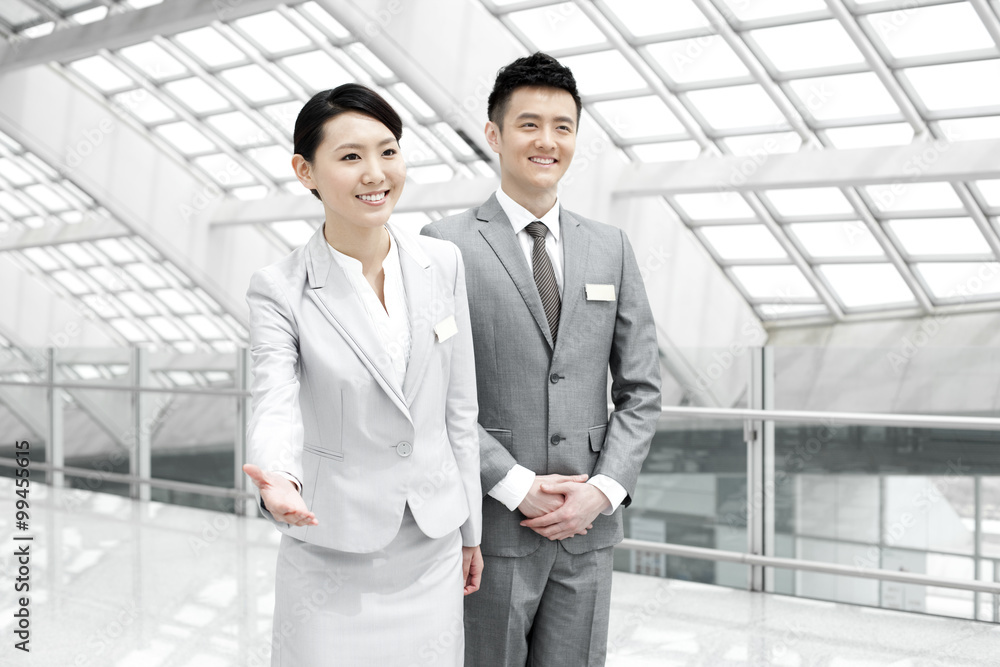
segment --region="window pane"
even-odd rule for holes
[[[738,266],[730,268],[731,272],[752,298],[761,298],[779,300],[783,298],[815,297],[816,293],[798,268],[793,266]]]
[[[939,125],[950,141],[959,141],[990,138],[1000,138],[1000,116],[986,116],[984,117],[951,119],[939,121]]]
[[[704,14],[689,0],[674,0],[668,3],[661,0],[616,0],[608,5],[631,34],[638,37],[685,30],[707,26],[708,21]]]
[[[187,68],[158,45],[151,42],[144,43],[124,48],[120,51],[120,55],[137,67],[147,76],[154,80],[158,80],[187,73]]]
[[[598,27],[584,15],[576,5],[568,2],[559,4],[516,12],[509,14],[511,20],[538,49],[545,51],[552,51],[575,47],[603,44],[606,40]]]
[[[114,102],[132,113],[143,123],[150,124],[169,120],[175,117],[175,113],[157,97],[145,90],[140,89],[126,92],[113,97]]]
[[[307,2],[296,7],[311,19],[312,22],[323,27],[333,36],[341,39],[345,39],[351,36],[349,31],[345,28],[324,10],[315,2]]]
[[[695,141],[676,141],[668,142],[636,145],[631,147],[638,159],[644,162],[653,162],[687,160],[696,159],[700,154],[701,148]]]
[[[968,218],[929,218],[923,219],[891,220],[888,224],[906,251],[911,255],[964,254],[990,253],[990,247],[974,222]]]
[[[174,39],[180,44],[189,50],[208,67],[219,67],[240,62],[246,59],[245,54],[213,28],[206,27],[176,35]]]
[[[276,146],[251,149],[247,151],[248,156],[252,159],[267,173],[276,180],[289,180],[295,177],[291,165],[291,154],[287,148]]]
[[[164,89],[175,96],[184,104],[195,113],[206,113],[224,109],[229,106],[229,102],[202,80],[195,78],[190,78],[165,84]]]
[[[795,133],[789,132],[737,136],[727,138],[722,141],[734,155],[749,155],[764,156],[774,154],[796,152],[801,146],[801,138]]]
[[[696,38],[652,44],[646,47],[649,53],[673,81],[680,83],[713,80],[748,75],[748,71],[742,62],[722,38],[716,35],[709,35]]]
[[[875,75],[870,72],[796,80],[790,82],[791,88],[801,101],[803,107],[817,120],[826,120],[900,114],[899,109],[887,91]]]
[[[788,15],[825,9],[827,5],[821,0],[723,0],[730,10],[739,20],[746,20]]]
[[[882,256],[883,252],[881,246],[862,221],[845,221],[843,222],[793,223],[787,227],[800,242],[810,256],[817,258],[827,257],[870,256]]]
[[[154,132],[165,139],[184,154],[190,154],[206,152],[215,149],[215,145],[203,134],[186,122],[181,122],[156,127]]]
[[[309,38],[276,11],[272,11],[236,20],[235,25],[245,32],[265,50],[271,53],[277,53],[306,46],[312,43]]]
[[[625,139],[684,133],[684,128],[662,100],[654,96],[595,103],[594,108],[608,124],[618,137]]]
[[[735,219],[756,219],[755,214],[743,198],[737,193],[718,193],[679,194],[673,198],[676,203],[692,220]]]
[[[100,90],[105,92],[134,85],[132,79],[102,56],[95,56],[72,62],[69,68],[80,74]]]
[[[905,123],[890,123],[888,124],[872,125],[842,128],[833,128],[825,130],[825,134],[834,148],[845,149],[909,144],[913,139],[913,131],[911,126]]]
[[[347,82],[353,81],[353,77],[340,66],[334,59],[324,52],[316,51],[283,58],[281,62],[289,71],[304,82],[313,92],[330,89]]]
[[[787,255],[770,231],[762,225],[736,225],[734,226],[716,226],[701,228],[700,233],[711,245],[723,260],[786,258]]]
[[[759,85],[736,86],[717,89],[698,90],[687,93],[688,98],[711,126],[717,129],[729,129],[747,127],[773,126],[786,123],[784,116]]]
[[[866,190],[880,211],[934,210],[947,209],[964,210],[961,203],[950,184],[946,183],[895,183],[891,184],[867,186]]]
[[[852,206],[837,188],[798,188],[794,189],[765,191],[767,198],[780,216],[787,217],[815,215],[854,213]]]
[[[996,296],[1000,295],[1000,264],[994,263],[925,263],[916,265],[917,270],[928,285],[936,298],[967,298]]]
[[[991,85],[987,82],[1000,81],[1000,60],[988,60],[971,62],[937,65],[903,70],[906,76],[927,108],[931,110],[958,109],[1000,105],[1000,86]]]
[[[817,269],[827,280],[845,307],[850,308],[887,304],[906,303],[913,302],[913,295],[895,268],[889,264],[824,265]]]
[[[750,31],[751,37],[760,47],[764,54],[779,71],[789,71],[859,63],[864,62],[864,58],[844,29],[837,20],[826,20]]]
[[[976,49],[985,49],[995,47],[988,32],[969,3],[956,3],[921,8],[910,6],[900,10],[870,15],[862,18],[870,26],[871,30],[882,42],[893,57],[899,58],[924,55],[952,53]]]
[[[253,103],[259,103],[273,100],[288,96],[289,90],[257,64],[226,70],[221,73],[221,77]]]
[[[994,208],[1000,208],[1000,179],[996,180],[985,180],[976,182],[976,186],[989,207]]]
[[[580,94],[584,96],[646,88],[646,83],[635,69],[627,62],[622,54],[617,51],[607,51],[598,53],[562,58],[561,63],[572,70],[577,81]]]
[[[207,123],[237,146],[241,146],[261,143],[271,138],[265,131],[242,112],[233,112],[209,117]]]
[[[22,185],[32,182],[34,179],[17,164],[13,160],[6,158],[0,158],[0,177],[6,180],[13,185]]]

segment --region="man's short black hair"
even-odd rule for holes
[[[495,82],[494,87],[488,99],[488,118],[502,129],[502,122],[509,105],[511,97],[516,89],[524,87],[546,87],[564,90],[572,95],[577,111],[577,123],[579,123],[582,106],[575,79],[570,69],[560,64],[556,59],[542,52],[537,52],[532,55],[520,58],[499,70]]]

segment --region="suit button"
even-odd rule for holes
[[[554,373],[552,374],[551,374],[549,379],[552,384],[556,384],[561,379],[563,379],[563,376]]]
[[[559,444],[563,439],[560,435],[553,435],[550,439],[550,443],[555,446]]]
[[[396,449],[398,455],[402,457],[407,457],[411,454],[412,450],[412,445],[409,443],[404,441],[397,444]]]

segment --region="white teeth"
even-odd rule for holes
[[[555,162],[555,160],[550,158],[529,158],[534,162],[541,164],[551,164]]]
[[[386,192],[380,192],[380,193],[364,195],[358,195],[358,199],[359,198],[365,201],[370,201],[372,202],[384,200]]]

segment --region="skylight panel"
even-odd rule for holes
[[[384,80],[390,80],[395,78],[394,72],[390,69],[376,56],[365,46],[358,41],[347,46],[345,50],[363,63],[369,71],[373,73],[375,77]]]
[[[162,137],[182,153],[188,155],[217,150],[215,144],[188,123],[183,121],[166,125],[159,126],[154,129],[154,133]]]
[[[81,295],[91,292],[90,288],[74,271],[62,270],[49,274],[54,279],[69,291],[72,295]]]
[[[124,313],[123,309],[118,307],[113,298],[109,298],[103,295],[87,294],[80,297],[84,305],[94,311],[100,318],[108,320],[119,317]]]
[[[112,101],[133,114],[142,122],[148,125],[173,119],[177,116],[170,108],[155,96],[144,90],[140,91],[129,91],[112,97]]]
[[[712,128],[719,129],[730,129],[748,127],[774,126],[786,122],[782,113],[758,84],[692,91],[685,94]]]
[[[811,215],[854,214],[854,209],[841,192],[836,188],[798,188],[794,189],[770,190],[765,192],[767,198],[780,216],[785,217],[807,216]]]
[[[205,27],[176,35],[173,39],[182,46],[188,50],[205,65],[212,68],[234,64],[246,60],[246,55],[230,41],[212,27]]]
[[[894,183],[892,184],[867,186],[866,191],[880,211],[960,210],[964,212],[963,206],[949,183]]]
[[[686,132],[683,126],[660,98],[655,96],[601,102],[595,103],[594,108],[606,122],[617,136],[623,139],[631,139],[662,135],[682,134]]]
[[[0,157],[0,177],[14,185],[23,185],[33,182],[34,179],[15,162],[12,159]]]
[[[561,63],[572,70],[577,81],[581,96],[596,95],[646,88],[646,83],[638,72],[631,66],[619,51],[604,51],[602,52],[569,57],[561,59]]]
[[[197,114],[202,114],[227,109],[230,105],[228,101],[201,79],[195,78],[189,78],[183,80],[171,82],[164,85],[164,89],[179,99],[184,105]]]
[[[508,15],[513,24],[541,51],[553,51],[606,43],[606,38],[598,27],[572,2],[558,4],[515,12]]]
[[[123,318],[119,318],[109,322],[118,332],[130,342],[135,343],[148,341],[149,339],[145,332],[134,323],[129,320]]]
[[[31,38],[35,38],[47,35],[52,33],[55,27],[54,23],[50,21],[45,23],[35,25],[21,30],[19,34],[25,37]]]
[[[826,4],[821,0],[724,0],[725,6],[719,6],[721,12],[729,18],[734,16],[741,21],[774,17],[789,15],[826,9]]]
[[[174,322],[167,318],[163,317],[151,317],[147,320],[147,324],[163,339],[167,341],[173,341],[186,340],[191,337],[186,335]]]
[[[266,116],[271,119],[276,126],[282,129],[289,138],[292,137],[295,121],[302,106],[301,102],[295,101],[266,106],[261,109]]]
[[[189,73],[186,67],[157,44],[149,42],[139,44],[123,48],[119,54],[138,68],[152,80],[159,80]]]
[[[117,297],[129,311],[139,316],[147,316],[152,315],[157,312],[150,304],[148,300],[144,295],[133,292],[124,292],[115,296]]]
[[[641,37],[707,27],[709,23],[706,17],[691,0],[674,0],[667,2],[660,0],[617,0],[607,4],[632,36]]]
[[[172,289],[164,289],[154,292],[155,296],[163,303],[165,304],[170,311],[176,314],[188,314],[195,313],[196,309],[187,295],[179,291]]]
[[[127,265],[125,268],[129,276],[139,282],[143,287],[151,289],[167,286],[161,275],[156,271],[145,264],[139,263]]]
[[[775,154],[789,153],[798,151],[802,144],[800,136],[794,132],[781,132],[727,137],[721,141],[733,155],[742,155],[765,156]]]
[[[350,39],[351,33],[315,2],[306,2],[296,8],[310,19],[315,24],[323,28],[333,36],[339,39]]]
[[[224,334],[214,322],[209,318],[202,315],[192,315],[183,319],[198,335],[201,339],[208,340],[215,340],[224,338]]]
[[[69,207],[68,203],[50,186],[43,184],[34,184],[24,188],[24,192],[50,212],[57,212],[65,210]]]
[[[244,146],[258,144],[271,139],[270,137],[261,127],[242,112],[232,112],[212,116],[206,119],[207,124],[224,136],[236,146]]]
[[[267,196],[270,191],[268,187],[262,185],[233,188],[229,193],[234,197],[241,200],[248,200],[261,199]],[[298,185],[297,181],[295,182],[290,181],[285,185]],[[302,194],[297,191],[293,194]]]
[[[750,35],[770,62],[780,71],[786,72],[791,71],[860,63],[864,62],[864,58],[842,26],[835,19],[774,27],[750,31]]]
[[[82,76],[101,91],[106,92],[133,86],[133,80],[118,68],[102,56],[98,55],[79,60],[70,64],[69,68]]]
[[[345,70],[329,54],[319,51],[314,51],[284,58],[280,62],[288,73],[297,78],[313,93],[334,88],[344,83],[350,82],[355,79]]]
[[[257,183],[256,179],[241,165],[237,163],[227,155],[221,154],[198,157],[193,161],[222,186],[231,187]]]
[[[407,172],[407,180],[411,180],[416,183],[427,183],[444,182],[452,180],[455,174],[452,168],[447,165],[442,164],[440,165],[432,165],[419,167],[409,168]]]
[[[813,258],[848,257],[876,257],[884,255],[881,246],[863,222],[856,220],[852,221],[797,223],[790,224],[786,227],[798,240],[807,253]]]
[[[715,226],[700,228],[699,232],[723,260],[768,259],[784,258],[788,256],[773,235],[764,225],[736,225],[732,226]]]
[[[1000,116],[986,116],[982,117],[948,119],[937,122],[949,141],[961,141],[979,139],[1000,138]]]
[[[453,130],[450,125],[444,122],[439,122],[432,126],[435,136],[449,147],[453,154],[467,158],[476,156],[467,142]]]
[[[909,144],[913,139],[913,127],[906,123],[887,123],[889,124],[870,125],[840,128],[831,128],[824,131],[833,148],[842,149],[848,149]]]
[[[913,294],[895,268],[890,264],[885,264],[840,264],[821,266],[817,268],[827,281],[846,308],[858,308],[871,306],[914,303]]]
[[[755,307],[764,318],[773,318],[797,316],[824,315],[828,314],[826,307],[821,304],[814,305],[802,304],[777,304],[760,304]]]
[[[94,242],[94,244],[99,250],[107,255],[113,262],[120,263],[126,263],[135,261],[135,256],[130,249],[125,246],[119,239],[103,239]]]
[[[120,291],[126,287],[125,283],[119,275],[112,270],[104,266],[97,266],[92,268],[88,271],[91,277],[101,285],[106,290],[112,292]]]
[[[828,120],[869,117],[900,114],[898,107],[874,73],[858,73],[842,75],[795,80],[789,84],[801,102],[801,106],[818,120]]]
[[[79,24],[82,25],[99,21],[105,19],[108,13],[108,8],[105,6],[98,6],[71,15],[71,18]]]
[[[802,298],[817,297],[816,292],[802,273],[797,267],[788,265],[778,266],[733,266],[729,270],[736,280],[753,299],[779,300],[783,298]]]
[[[62,265],[52,256],[49,248],[41,247],[34,247],[21,250],[21,253],[31,262],[43,271],[50,272],[59,269]]]
[[[954,255],[990,253],[991,249],[976,225],[970,218],[927,218],[891,220],[888,224],[901,243],[905,251],[911,255]]]
[[[980,263],[961,262],[957,263],[917,263],[916,268],[936,299],[964,299],[1000,296],[1000,265],[994,262]]]
[[[994,180],[984,180],[976,182],[976,186],[989,208],[1000,208],[1000,180]]]
[[[311,44],[310,39],[277,11],[270,11],[264,13],[239,19],[234,22],[237,27],[245,33],[267,52],[274,54],[305,47]]]
[[[676,203],[692,220],[756,219],[754,212],[740,195],[729,192],[709,193],[679,194],[673,198]]]
[[[291,164],[291,154],[287,147],[271,146],[247,150],[247,155],[255,162],[269,175],[276,180],[282,181],[294,178],[294,173]]]
[[[136,9],[142,9],[151,6],[159,4],[163,2],[163,0],[127,0],[127,4]]]
[[[436,115],[433,109],[405,83],[398,83],[391,86],[392,93],[396,98],[401,100],[410,107],[411,111],[419,117],[426,119],[434,117]]]
[[[77,243],[66,243],[55,247],[56,250],[60,252],[70,260],[76,267],[88,267],[93,266],[97,263],[94,257],[86,248]]]
[[[890,54],[896,58],[964,52],[970,50],[995,48],[993,41],[972,6],[967,2],[925,7],[908,6],[904,9],[865,16],[860,19],[868,25],[870,33],[875,35],[883,43]]]
[[[223,71],[220,76],[253,103],[261,103],[286,97],[290,94],[288,89],[258,65],[252,64]]]
[[[678,83],[686,83],[700,81],[709,81],[749,75],[749,72],[741,60],[722,38],[716,35],[709,35],[696,38],[664,42],[649,45],[646,49],[671,80]]]
[[[680,141],[645,144],[638,144],[630,147],[638,159],[646,163],[657,162],[690,160],[698,158],[702,149],[697,142],[688,140]]]
[[[990,84],[1000,80],[1000,59],[945,64],[905,69],[904,74],[928,109],[934,111],[950,109],[960,109],[995,106],[1000,106],[1000,86]]]
[[[31,211],[17,196],[12,193],[0,191],[0,208],[4,209],[10,216],[17,218],[29,215]]]

